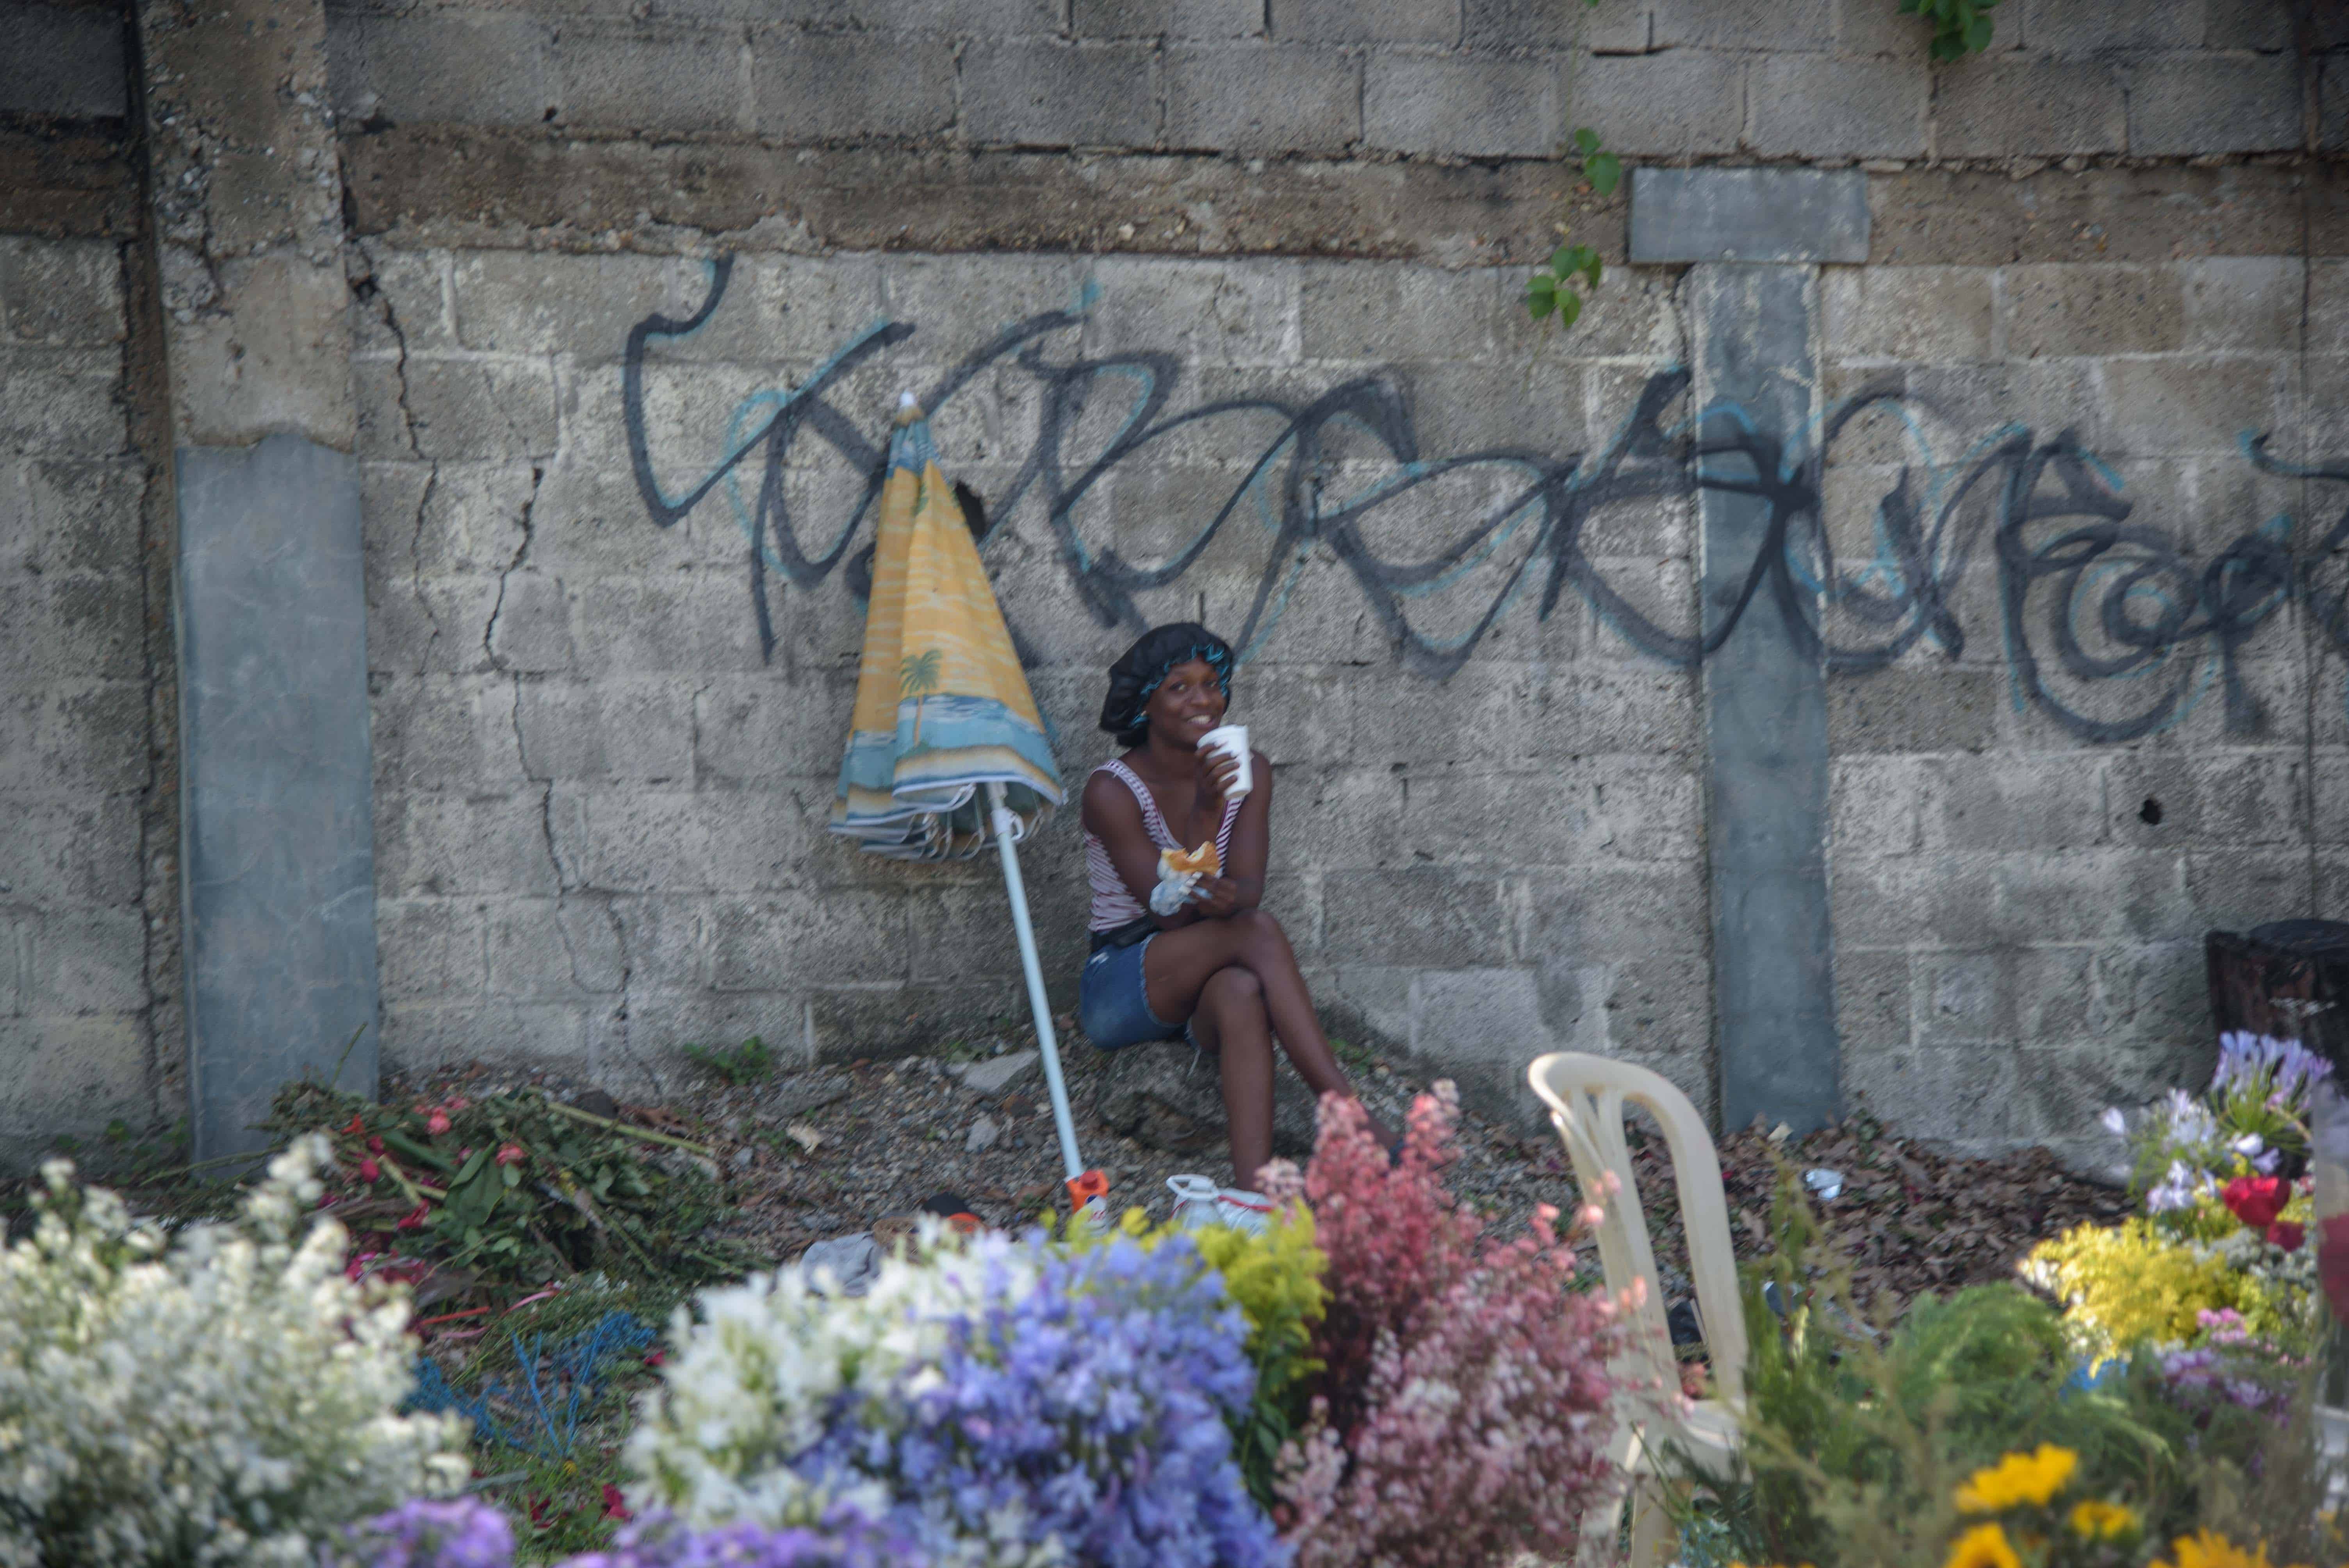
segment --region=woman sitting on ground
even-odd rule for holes
[[[1252,789],[1237,799],[1226,797],[1239,772],[1238,759],[1198,742],[1224,721],[1230,693],[1232,650],[1203,626],[1186,623],[1158,627],[1140,638],[1112,666],[1100,726],[1129,749],[1093,771],[1083,792],[1081,811],[1092,897],[1091,954],[1081,978],[1080,1017],[1093,1045],[1106,1049],[1182,1036],[1218,1060],[1236,1182],[1252,1189],[1271,1151],[1275,1038],[1315,1095],[1354,1092],[1324,1036],[1288,940],[1276,920],[1260,909],[1268,855],[1272,769],[1261,754],[1252,753]],[[1159,852],[1196,849],[1213,841],[1221,873],[1204,875],[1179,903],[1160,894]],[[1395,1135],[1378,1126],[1381,1140],[1392,1146]]]

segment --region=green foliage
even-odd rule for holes
[[[1953,60],[1986,49],[1992,35],[1992,23],[1987,13],[1996,6],[1999,0],[1899,0],[1899,14],[1918,15],[1933,25],[1934,35],[1930,46],[1930,57],[1937,61]]]
[[[510,1439],[529,1429],[530,1410],[513,1395],[526,1384],[523,1356],[590,1336],[598,1323],[616,1312],[628,1312],[644,1324],[664,1324],[689,1293],[676,1278],[614,1280],[599,1274],[582,1277],[551,1296],[510,1312],[443,1367],[448,1386],[460,1395],[481,1400],[507,1438],[475,1439],[476,1490],[501,1504],[515,1522],[520,1562],[549,1562],[606,1544],[615,1528],[603,1488],[626,1484],[619,1451],[630,1429],[635,1400],[657,1380],[642,1349],[620,1346],[600,1359],[599,1378],[585,1401],[572,1439],[559,1448]],[[548,1373],[542,1355],[536,1369],[543,1378]]]
[[[335,1145],[334,1213],[351,1230],[357,1251],[393,1253],[471,1273],[482,1285],[532,1286],[595,1267],[695,1281],[734,1276],[759,1262],[740,1248],[702,1235],[719,1217],[725,1200],[707,1150],[688,1140],[617,1122],[557,1102],[535,1088],[398,1108],[305,1081],[282,1089],[265,1126],[282,1133],[326,1131]]]
[[[1602,271],[1602,260],[1592,247],[1578,244],[1560,246],[1552,256],[1547,268],[1534,273],[1528,282],[1526,304],[1534,320],[1542,321],[1555,312],[1560,327],[1571,327],[1578,318],[1585,302],[1570,280],[1581,276],[1591,289],[1597,288]]]
[[[2341,1560],[2314,1525],[2331,1473],[2314,1434],[2315,1366],[2295,1373],[2296,1397],[2281,1419],[2220,1401],[2193,1410],[2179,1405],[2150,1355],[2085,1379],[2070,1327],[2056,1306],[2013,1285],[1980,1286],[1918,1304],[1899,1326],[1863,1324],[1851,1308],[1849,1264],[1826,1245],[1791,1168],[1782,1168],[1774,1212],[1776,1252],[1742,1271],[1745,1314],[1753,1351],[1747,1379],[1746,1480],[1720,1486],[1688,1470],[1682,1520],[1684,1560],[1709,1567],[1732,1562],[1816,1563],[1822,1568],[1942,1568],[1961,1519],[1955,1494],[1978,1470],[2049,1443],[2078,1457],[2064,1497],[2125,1503],[2141,1519],[2146,1551],[2206,1527],[2246,1543],[2264,1539],[2275,1563]]]
[[[1577,128],[1573,136],[1574,145],[1581,160],[1584,175],[1595,193],[1603,198],[1610,196],[1619,185],[1623,172],[1619,157],[1603,150],[1601,139],[1590,127]]]
[[[1526,303],[1532,318],[1537,322],[1555,315],[1561,328],[1571,328],[1580,315],[1586,301],[1573,281],[1578,277],[1588,289],[1597,290],[1604,270],[1599,253],[1588,245],[1568,243],[1557,248],[1545,269],[1537,270],[1528,280]],[[1620,184],[1623,172],[1619,157],[1603,150],[1600,137],[1588,126],[1574,131],[1573,142],[1586,181],[1599,197],[1610,196]]]
[[[719,1082],[730,1087],[741,1087],[763,1082],[774,1077],[781,1065],[775,1051],[766,1046],[761,1037],[753,1036],[733,1048],[686,1045],[680,1054]]]
[[[1749,1485],[1714,1491],[1702,1509],[1705,1532],[1730,1534],[1741,1561],[1814,1562],[1823,1568],[1891,1568],[1940,1563],[1958,1518],[1953,1493],[1970,1475],[2004,1454],[2052,1442],[2079,1454],[2083,1493],[2143,1503],[2178,1496],[2188,1428],[2185,1417],[2164,1404],[2149,1367],[2094,1388],[2075,1384],[2076,1362],[2057,1308],[2013,1285],[1978,1286],[1917,1305],[1899,1326],[1863,1324],[1852,1306],[1849,1264],[1826,1244],[1790,1169],[1781,1172],[1775,1253],[1744,1270],[1744,1308],[1753,1351],[1747,1379]]]
[[[1206,1261],[1219,1271],[1251,1326],[1246,1349],[1258,1374],[1256,1394],[1247,1425],[1236,1434],[1243,1478],[1260,1504],[1272,1505],[1276,1456],[1295,1436],[1306,1414],[1307,1381],[1323,1367],[1310,1353],[1313,1330],[1324,1317],[1328,1295],[1322,1279],[1327,1259],[1317,1244],[1312,1214],[1299,1204],[1270,1224],[1259,1236],[1224,1227],[1207,1227],[1195,1233],[1195,1241]]]
[[[101,1136],[113,1152],[113,1158],[122,1165],[124,1180],[135,1184],[167,1174],[185,1161],[190,1142],[188,1122],[183,1117],[160,1136],[151,1140],[136,1138],[129,1125],[119,1119],[109,1122]]]

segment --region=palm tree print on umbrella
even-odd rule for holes
[[[942,674],[942,651],[933,648],[916,655],[906,655],[900,665],[900,700],[910,698],[916,701],[916,716],[910,746],[919,748],[924,704],[927,696],[937,692]]]

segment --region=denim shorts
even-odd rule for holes
[[[1081,977],[1079,1021],[1087,1037],[1098,1047],[1108,1049],[1187,1035],[1186,1024],[1168,1024],[1155,1016],[1147,1002],[1143,961],[1154,934],[1125,946],[1106,946],[1091,954]]]

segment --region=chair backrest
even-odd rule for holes
[[[1678,1386],[1651,1245],[1632,1170],[1623,1120],[1626,1101],[1646,1108],[1661,1127],[1671,1160],[1702,1333],[1720,1396],[1731,1404],[1742,1404],[1748,1349],[1719,1161],[1706,1127],[1687,1098],[1660,1074],[1630,1063],[1581,1054],[1556,1053],[1540,1057],[1527,1068],[1530,1085],[1549,1108],[1579,1180],[1593,1201],[1607,1210],[1597,1236],[1607,1285],[1620,1296],[1637,1280],[1645,1281],[1645,1299],[1633,1316],[1634,1338],[1646,1346],[1670,1388]],[[1609,1173],[1619,1188],[1611,1196],[1604,1191]]]

